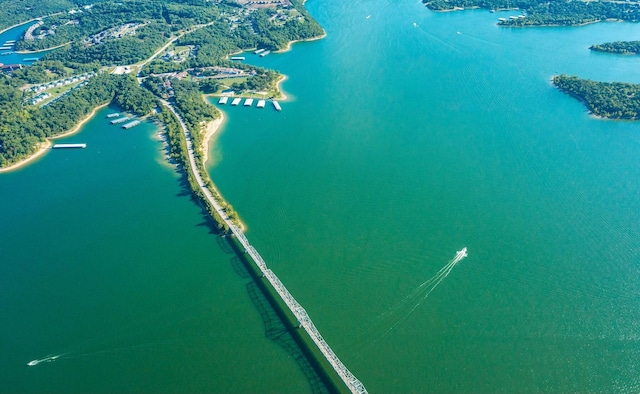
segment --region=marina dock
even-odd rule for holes
[[[128,129],[133,127],[136,126],[141,123],[139,120],[134,120],[134,121],[127,123],[122,126],[123,129]]]
[[[233,100],[231,104],[232,106],[236,106],[240,104],[241,100],[241,98],[237,98],[233,99]]]
[[[219,98],[218,104],[227,104],[228,100],[228,97],[226,96]]]
[[[265,51],[265,49],[259,49],[255,51],[254,50],[254,54],[259,54]]]
[[[11,50],[12,48],[12,46],[2,46],[1,48],[0,46],[0,50]]]
[[[235,56],[230,58],[231,60],[240,61],[245,60],[245,57],[241,56]]]
[[[257,104],[257,108],[264,108],[266,104],[266,100],[262,99],[260,100],[259,100]]]
[[[39,58],[26,58],[24,59],[23,60],[23,61],[28,62],[34,62],[39,60]]]
[[[118,113],[111,113],[113,114],[109,114],[105,117],[109,118],[113,118],[118,117],[121,115]]]
[[[258,56],[263,57],[264,57],[268,55],[268,53],[269,55],[271,51],[268,50],[263,52]]]
[[[126,116],[124,116],[124,117],[113,120],[110,123],[113,125],[125,122],[131,119],[130,117]]]
[[[249,98],[245,100],[244,104],[245,108],[247,106],[252,106],[254,100],[253,98]]]
[[[282,109],[278,102],[276,100],[272,100],[273,105],[276,111],[281,111]]]
[[[52,146],[52,149],[81,149],[86,148],[86,144],[84,143],[81,143],[77,144],[56,144]]]

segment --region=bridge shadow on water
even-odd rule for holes
[[[250,298],[259,312],[265,325],[265,331],[266,337],[275,342],[287,352],[296,362],[310,384],[313,393],[329,393],[330,391],[326,386],[323,379],[311,363],[306,355],[302,350],[290,331],[285,325],[259,287],[255,282],[251,281],[246,286]],[[241,265],[240,259],[238,259]]]
[[[232,267],[239,277],[250,280],[246,285],[248,296],[260,314],[265,326],[265,334],[267,338],[273,341],[286,351],[296,363],[309,383],[313,394],[322,394],[337,391],[332,384],[327,381],[324,371],[319,371],[317,364],[310,360],[309,349],[304,349],[300,343],[294,336],[299,328],[288,326],[265,294],[265,290],[258,285],[259,278],[254,274],[247,264],[253,264],[240,257],[242,251],[232,246],[233,241],[219,229],[216,221],[210,216],[202,202],[192,193],[184,168],[178,168],[181,191],[176,195],[180,197],[188,197],[200,207],[203,221],[195,226],[208,227],[210,234],[216,235],[217,246],[226,254],[233,255],[230,261]]]

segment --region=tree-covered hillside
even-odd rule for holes
[[[640,119],[640,85],[636,84],[618,82],[610,83],[582,79],[574,76],[560,75],[553,78],[553,83],[561,90],[581,100],[587,107],[591,113],[598,116],[615,119]]]

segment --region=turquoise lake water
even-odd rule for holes
[[[7,64],[32,64],[34,59],[38,59],[48,52],[29,53],[25,54],[14,53],[14,48],[10,49],[0,51],[0,63]],[[0,35],[0,45],[3,46],[8,41],[16,41],[22,38],[25,31],[36,22],[30,22],[25,24],[17,26],[7,30]],[[31,59],[28,61],[24,60],[26,59]],[[14,45],[7,45],[10,46]]]
[[[247,62],[279,70],[289,77],[282,86],[288,96],[281,113],[268,108],[223,107],[227,120],[212,149],[209,169],[215,183],[247,225],[247,236],[306,310],[334,351],[371,392],[638,392],[639,386],[640,229],[639,123],[595,120],[578,101],[559,92],[550,84],[551,75],[564,73],[598,80],[640,82],[640,58],[590,53],[588,46],[599,42],[638,39],[640,25],[621,23],[595,24],[577,28],[500,29],[496,18],[512,15],[481,10],[434,14],[417,2],[312,0],[306,5],[328,33],[323,41],[295,44],[292,51],[261,58],[247,53]],[[87,150],[53,151],[25,169],[0,176],[0,243],[3,252],[0,279],[0,391],[43,392],[194,392],[311,392],[314,379],[294,361],[296,357],[265,336],[264,310],[256,300],[227,245],[211,233],[198,206],[191,201],[174,170],[164,163],[153,125],[145,124],[125,132],[107,124],[105,116],[116,109],[104,109],[79,133],[63,142],[87,142]],[[425,284],[464,247],[470,252],[427,297]],[[65,353],[59,360],[29,368],[26,361]]]

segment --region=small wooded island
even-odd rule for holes
[[[558,75],[553,78],[553,83],[561,90],[581,100],[587,107],[592,114],[600,117],[614,119],[640,119],[640,85],[636,84],[617,82],[610,83],[593,81],[579,78],[574,76]]]
[[[611,42],[600,44],[591,45],[590,49],[594,51],[601,52],[620,54],[629,55],[635,55],[640,54],[640,41],[618,41],[614,42]]]
[[[635,22],[640,20],[640,4],[636,2],[612,1],[571,1],[561,0],[557,1],[539,0],[521,0],[517,1],[505,0],[422,0],[428,8],[435,11],[447,11],[474,8],[483,8],[494,10],[520,9],[523,13],[523,17],[506,18],[499,21],[497,25],[514,27],[531,26],[574,26],[603,21],[626,21]]]

